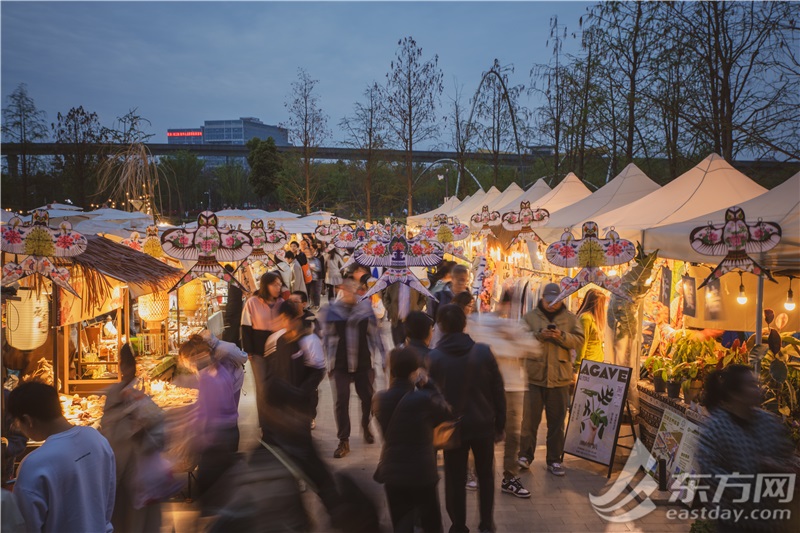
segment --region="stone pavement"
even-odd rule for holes
[[[521,499],[500,492],[502,456],[502,445],[497,445],[495,454],[496,490],[494,517],[498,532],[660,532],[689,531],[690,523],[666,519],[666,508],[661,507],[633,523],[610,523],[597,516],[590,503],[587,495],[605,493],[604,487],[611,484],[624,463],[625,455],[618,453],[618,465],[610,481],[606,479],[607,468],[572,456],[565,456],[566,476],[558,478],[548,473],[544,465],[545,422],[539,427],[537,458],[529,471],[523,471],[521,478],[525,487],[533,493],[530,499]],[[365,443],[358,428],[359,408],[356,392],[352,390],[350,411],[354,429],[350,439],[351,453],[343,459],[333,459],[333,453],[338,443],[333,412],[333,401],[329,382],[326,378],[321,385],[317,424],[313,436],[322,456],[335,471],[348,471],[381,508],[383,531],[391,531],[391,524],[382,486],[373,481],[372,477],[380,455],[380,432],[373,421],[373,431],[377,442],[371,446]],[[240,409],[241,451],[251,450],[257,443],[258,431],[256,416],[254,383],[248,366]],[[197,504],[169,503],[164,505],[164,522],[162,531],[180,533],[199,530]],[[304,496],[308,510],[314,521],[314,531],[323,532],[330,531],[326,513],[317,496],[309,491]],[[473,531],[478,531],[477,492],[468,492],[468,526]],[[440,500],[445,532],[451,526],[444,506],[444,479],[440,453]],[[376,391],[385,388],[385,377],[379,373],[376,379]]]

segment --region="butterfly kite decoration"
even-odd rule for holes
[[[196,278],[200,278],[207,274],[217,277],[240,287],[243,291],[248,292],[233,276],[223,268],[219,261],[231,262],[246,259],[253,250],[252,239],[247,233],[237,230],[221,230],[218,226],[218,217],[212,211],[203,211],[198,216],[197,227],[191,229],[184,227],[167,230],[161,237],[161,243],[165,252],[176,259],[196,262],[176,285],[171,290],[176,289]]]
[[[419,237],[410,240],[405,237],[405,228],[401,225],[394,225],[391,237],[375,237],[357,247],[353,255],[354,260],[361,265],[368,267],[385,267],[384,272],[372,288],[363,296],[362,300],[369,297],[394,283],[402,283],[422,294],[432,298],[434,297],[408,267],[424,267],[435,266],[441,262],[444,252],[444,246],[437,241]]]
[[[143,250],[143,240],[140,235],[137,231],[133,231],[127,239],[124,239],[119,243],[137,251],[142,252]]]
[[[315,230],[315,235],[318,240],[328,243],[337,238],[341,232],[347,229],[353,229],[348,226],[339,223],[338,217],[331,217],[329,224],[320,224]]]
[[[482,237],[495,234],[492,227],[501,224],[501,217],[498,211],[493,211],[490,212],[488,206],[484,205],[480,213],[473,214],[470,220],[472,228]]]
[[[52,258],[65,258],[77,256],[86,250],[87,240],[83,235],[73,230],[71,224],[66,221],[61,222],[57,230],[49,226],[49,214],[44,210],[35,210],[30,223],[23,223],[19,217],[14,217],[2,227],[1,244],[2,251],[14,254],[28,256],[19,263],[9,261],[3,268],[2,285],[6,286],[24,277],[38,273],[79,298],[77,293],[69,283],[70,274],[67,268],[57,266]]]
[[[704,255],[725,256],[698,288],[701,288],[713,279],[735,270],[750,272],[757,275],[763,274],[772,281],[776,281],[770,272],[755,261],[749,254],[762,253],[774,248],[781,241],[782,231],[778,223],[766,222],[759,218],[755,223],[747,223],[743,209],[735,206],[726,210],[724,223],[715,225],[710,220],[707,225],[695,228],[690,234],[691,248]]]
[[[466,260],[463,246],[456,244],[470,236],[470,229],[468,225],[460,223],[457,219],[449,221],[446,214],[441,215],[435,215],[432,222],[421,229],[417,237],[421,237],[431,240],[436,240],[444,245],[444,252],[446,253]]]
[[[269,253],[274,253],[282,249],[288,239],[287,233],[276,228],[275,220],[268,220],[266,230],[262,219],[251,220],[251,227],[248,233],[252,240],[252,250],[249,256],[242,261],[234,273],[234,275],[238,272],[247,272],[247,267],[254,266],[263,266],[268,267],[275,266],[275,262],[270,258]],[[245,284],[249,286],[250,292],[255,291],[254,282],[250,276],[244,276]]]
[[[530,205],[530,201],[522,201],[520,205],[519,211],[511,211],[507,212],[502,215],[502,226],[507,230],[515,234],[512,244],[522,239],[532,242],[536,241],[543,242],[532,228],[544,225],[549,219],[550,214],[547,210],[538,208],[532,209]]]
[[[635,246],[631,241],[619,238],[619,234],[612,229],[604,237],[600,239],[597,223],[590,221],[583,224],[581,238],[577,240],[571,231],[564,232],[559,240],[549,245],[546,251],[546,257],[552,264],[565,268],[582,267],[581,271],[574,277],[565,277],[560,281],[561,292],[553,302],[560,301],[588,284],[595,284],[623,298],[629,298],[621,289],[621,278],[607,275],[599,268],[605,266],[618,266],[629,262],[635,257]]]

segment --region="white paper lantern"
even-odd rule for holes
[[[12,347],[25,351],[33,350],[43,345],[47,339],[49,326],[49,302],[46,294],[27,288],[19,288],[16,295],[20,300],[7,299],[7,318],[6,337],[8,342]]]
[[[138,313],[141,319],[148,322],[157,322],[165,320],[168,316],[169,312],[169,295],[167,292],[160,291],[138,297]]]

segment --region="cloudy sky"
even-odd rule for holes
[[[337,126],[372,80],[382,83],[401,37],[411,34],[422,48],[425,60],[437,53],[445,82],[444,104],[458,83],[469,96],[476,90],[482,72],[489,69],[494,59],[516,66],[511,83],[530,84],[529,71],[534,64],[547,62],[551,56],[546,46],[550,20],[555,14],[570,33],[578,30],[578,20],[591,4],[583,2],[247,2],[1,2],[2,55],[0,62],[3,101],[21,83],[25,83],[37,106],[46,112],[49,123],[55,121],[56,114],[80,105],[97,112],[103,125],[111,126],[115,118],[134,108],[152,123],[153,142],[166,142],[167,128],[198,127],[206,120],[254,116],[271,125],[288,119],[284,106],[300,66],[318,81],[319,97],[334,135],[324,144],[335,145],[344,137]],[[569,39],[564,51],[577,51],[576,41]]]

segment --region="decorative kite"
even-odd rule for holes
[[[470,236],[470,229],[468,225],[460,223],[457,219],[448,221],[447,214],[442,215],[435,215],[432,223],[422,227],[417,237],[421,237],[430,240],[436,240],[444,245],[444,252],[446,253],[466,260],[463,246],[454,244],[465,239]]]
[[[498,211],[493,211],[490,212],[488,206],[484,205],[480,213],[473,214],[470,220],[471,220],[471,225],[474,230],[476,230],[478,235],[482,236],[494,235],[494,232],[491,226],[498,226],[501,222],[501,217]]]
[[[15,216],[2,228],[1,250],[9,253],[28,256],[21,263],[9,262],[3,268],[2,285],[6,286],[22,278],[37,273],[49,279],[62,288],[79,297],[69,283],[70,274],[66,268],[55,265],[51,258],[60,258],[73,257],[84,252],[87,246],[87,239],[82,235],[72,230],[71,224],[66,221],[61,222],[58,229],[54,229],[49,226],[49,213],[44,210],[35,210],[32,215],[32,222],[24,225],[20,218]]]
[[[635,246],[631,241],[620,239],[618,233],[611,229],[603,239],[598,237],[598,225],[592,221],[582,224],[582,238],[577,240],[569,230],[563,233],[560,240],[553,243],[546,249],[546,257],[554,265],[566,268],[582,267],[582,269],[574,278],[566,277],[561,280],[561,292],[554,302],[560,301],[584,286],[593,283],[621,297],[628,299],[627,295],[620,290],[621,282],[619,276],[608,276],[599,268],[603,266],[615,266],[627,263],[635,257]]]
[[[516,234],[511,244],[513,244],[521,239],[542,242],[542,241],[532,228],[541,226],[545,224],[549,218],[550,214],[546,209],[531,209],[529,201],[522,201],[520,205],[519,211],[513,211],[507,212],[502,215],[502,224],[505,229]]]
[[[314,232],[317,239],[323,242],[329,242],[336,238],[344,228],[340,223],[339,225],[338,217],[331,217],[329,224],[322,224],[318,225]]]
[[[253,250],[252,239],[247,233],[237,230],[221,231],[218,226],[218,219],[215,213],[208,211],[199,213],[197,228],[189,229],[184,227],[167,230],[161,237],[161,241],[164,251],[169,255],[177,259],[197,262],[171,290],[174,290],[189,282],[206,274],[211,275],[235,284],[245,291],[244,287],[223,268],[219,261],[232,262],[242,260],[249,256]]]
[[[123,239],[120,243],[121,244],[128,247],[140,252],[144,251],[143,250],[143,239],[141,239],[140,235],[137,231],[133,231],[127,239]]]
[[[409,267],[424,267],[435,266],[441,262],[445,250],[441,243],[423,238],[416,238],[409,241],[403,234],[406,229],[400,225],[395,225],[392,229],[393,234],[391,238],[373,238],[356,248],[353,257],[356,262],[367,267],[385,267],[385,271],[376,283],[361,299],[367,298],[394,283],[402,283],[424,295],[434,298],[428,290],[412,272]]]
[[[710,281],[734,270],[749,272],[758,275],[763,274],[772,281],[776,282],[770,272],[755,261],[748,254],[765,252],[775,247],[781,240],[782,230],[778,224],[771,222],[765,222],[760,218],[754,223],[746,223],[744,210],[736,206],[726,210],[724,224],[715,225],[710,222],[705,226],[695,228],[690,234],[691,247],[700,254],[715,256],[725,256],[698,288],[702,288]]]
[[[288,239],[287,235],[284,231],[276,229],[274,220],[269,220],[265,230],[263,220],[258,219],[251,221],[251,228],[248,234],[252,240],[252,251],[249,256],[242,261],[234,273],[245,270],[248,266],[261,264],[267,267],[275,266],[275,262],[270,258],[269,253],[274,253],[282,249]],[[245,284],[250,285],[252,281],[249,277],[245,276]],[[254,291],[254,287],[250,287],[249,293]]]

